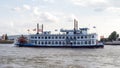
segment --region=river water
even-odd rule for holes
[[[12,44],[0,44],[0,68],[120,68],[120,46],[115,46],[107,45],[106,44],[104,48],[91,49],[87,48],[40,48],[24,47],[16,47]]]

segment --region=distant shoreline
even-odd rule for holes
[[[111,42],[105,42],[105,45],[120,45],[120,41],[113,41]]]
[[[12,40],[0,40],[0,44],[13,44],[15,42]]]

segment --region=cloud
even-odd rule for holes
[[[42,9],[37,7],[34,7],[32,11],[33,11],[32,14],[36,16],[39,20],[39,21],[44,22],[53,22],[53,23],[58,21],[58,18],[54,13],[46,11],[42,11]]]
[[[109,12],[118,13],[120,10],[119,11],[120,7],[120,0],[71,0],[73,4],[78,6],[86,8],[90,8],[94,10],[95,11],[105,11]]]
[[[31,10],[32,7],[29,5],[25,4],[21,7],[17,7],[19,6],[12,8],[13,11],[22,12],[26,11]]]
[[[53,22],[57,22],[58,20],[56,16],[48,12],[45,12],[40,15],[43,17],[40,17],[46,20],[44,21]]]
[[[42,22],[53,22],[53,23],[58,21],[58,18],[60,17],[56,17],[56,15],[54,13],[46,11],[42,11],[44,10],[40,8],[36,6],[37,7],[31,7],[28,5],[23,5],[22,7],[18,7],[14,8],[14,11],[19,12],[17,11],[22,12],[19,14],[25,14],[23,13],[27,11],[31,11],[29,14],[34,16],[34,18],[38,18],[36,19]]]
[[[120,8],[118,7],[110,7],[105,10],[105,11],[109,12],[110,10],[110,12],[120,14]]]
[[[59,17],[55,17],[57,16],[49,12],[41,12],[41,13],[38,17],[41,22],[48,23],[54,23],[58,22],[59,18],[58,20]]]
[[[30,6],[25,4],[24,6],[23,4],[23,9],[28,10],[32,9],[31,8]]]
[[[54,3],[56,1],[54,0],[42,0],[45,2]]]
[[[64,21],[69,22],[73,22],[74,19],[79,19],[73,14],[66,13],[60,12],[52,12],[44,11],[40,11],[40,8],[35,8],[37,9],[34,9],[33,13],[36,17],[36,19],[37,17],[40,22],[51,23],[59,23]]]
[[[72,0],[73,4],[78,5],[84,7],[89,7],[92,6],[90,7],[94,6],[93,7],[97,5],[101,5],[99,6],[106,4],[107,4],[107,0]]]
[[[13,28],[14,26],[14,22],[11,21],[10,23],[10,27]]]
[[[41,13],[39,8],[38,7],[34,7],[33,10],[33,14],[37,15],[41,15],[39,14]]]
[[[21,9],[20,7],[16,7],[11,10],[16,11],[18,12],[22,10]]]
[[[74,18],[76,18],[75,15],[72,14],[64,13],[64,12],[58,12],[58,11],[55,11],[53,10],[53,11],[50,11],[48,10],[46,11],[46,10],[44,10],[43,8],[40,8],[39,6],[33,6],[32,8],[30,5],[27,4],[22,5],[22,7],[16,7],[16,10],[15,11],[17,10],[17,11],[22,12],[20,14],[23,14],[24,15],[24,12],[30,11],[30,13],[29,14],[34,18],[34,20],[40,21],[39,22],[45,22],[45,23],[56,23],[56,22],[66,21],[66,22],[70,22],[73,21]],[[48,1],[48,0],[45,0],[45,1]],[[52,1],[52,0],[51,0]],[[54,1],[54,0],[53,0]]]
[[[67,14],[69,15],[66,14],[65,16],[65,13],[63,19],[67,21],[68,22],[73,22],[74,19],[79,19],[73,14]]]
[[[108,0],[110,5],[113,7],[120,7],[120,0]]]
[[[33,11],[33,15],[35,15],[35,18],[41,22],[48,23],[57,23],[58,22],[59,23],[64,21],[69,22],[73,22],[74,19],[78,19],[76,16],[76,15],[62,12],[54,11],[48,11],[50,12],[46,11],[42,11],[42,9],[37,7],[34,7]]]

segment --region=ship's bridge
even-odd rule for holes
[[[88,34],[88,29],[90,28],[79,28],[79,30],[80,30],[82,34]]]
[[[60,32],[65,32],[65,33],[70,35],[77,34],[88,34],[87,30],[88,32],[88,28],[79,28],[79,30],[73,29],[74,30],[70,30],[60,29]]]

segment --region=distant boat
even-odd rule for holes
[[[87,47],[92,48],[94,47],[99,48],[97,47],[103,48],[104,46],[105,45],[101,42],[98,42],[97,35],[96,33],[90,33],[89,35],[88,30],[88,28],[79,28],[78,30],[78,24],[76,25],[77,22],[75,20],[74,25],[74,29],[70,30],[66,30],[62,29],[59,31],[63,34],[51,34],[51,31],[43,31],[43,24],[42,26],[42,30],[40,34],[39,31],[39,24],[37,24],[37,32],[36,34],[32,34],[27,37],[24,37],[23,35],[17,39],[15,45],[20,46],[20,47],[23,46],[39,47]]]

